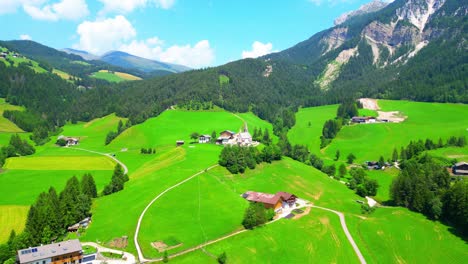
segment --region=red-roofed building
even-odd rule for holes
[[[251,202],[261,203],[264,204],[265,208],[269,209],[273,209],[275,212],[283,208],[289,207],[290,208],[294,207],[297,199],[296,195],[285,192],[279,192],[275,194],[270,194],[252,191],[248,191],[242,195],[245,199]]]

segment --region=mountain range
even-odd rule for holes
[[[84,51],[67,48],[62,50],[63,51],[70,54],[74,54],[80,56],[86,60],[98,60],[103,61],[112,65],[120,67],[127,69],[133,69],[148,73],[156,71],[172,73],[177,73],[186,71],[191,69],[188,67],[180,65],[161,62],[140,57],[125,52],[119,51],[111,51],[106,53],[101,56],[95,55]]]

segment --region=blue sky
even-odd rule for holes
[[[30,39],[58,49],[70,47],[100,54],[110,50],[120,50],[152,59],[187,65],[195,68],[218,65],[245,57],[253,57],[288,48],[322,30],[333,26],[333,20],[344,12],[356,9],[371,0],[190,0],[0,0],[0,40],[19,39]]]

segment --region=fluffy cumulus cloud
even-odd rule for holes
[[[194,68],[198,68],[212,65],[214,61],[215,57],[213,49],[212,49],[208,40],[201,40],[193,46],[189,44],[185,45],[175,45],[167,47],[162,46],[165,43],[156,37],[141,41],[134,40],[127,44],[122,45],[119,50],[138,56],[159,61],[184,65]]]
[[[257,41],[255,41],[252,45],[252,50],[248,51],[243,51],[242,53],[242,57],[243,59],[248,58],[255,58],[274,52],[272,43],[264,43]]]
[[[45,0],[0,0],[0,14],[12,13],[16,12],[18,8],[23,6],[26,5],[35,5],[35,6],[43,4],[47,1]]]
[[[201,40],[193,45],[189,44],[183,45],[168,45],[158,37],[154,37],[143,40],[138,40],[136,30],[128,20],[123,15],[118,15],[113,18],[101,19],[94,21],[86,21],[80,24],[77,29],[77,33],[79,37],[79,42],[72,46],[73,48],[80,49],[99,55],[112,50],[120,50],[141,57],[171,63],[180,64],[194,68],[198,68],[212,65],[215,59],[214,49],[213,51],[208,40]]]
[[[104,6],[102,13],[114,12],[121,13],[128,13],[134,11],[135,9],[142,8],[153,5],[159,8],[167,9],[171,8],[174,4],[176,0],[123,0],[119,1],[115,0],[99,0]]]
[[[26,13],[35,19],[42,20],[57,21],[62,19],[71,20],[78,20],[88,15],[89,13],[88,7],[85,0],[62,0],[58,1],[40,0],[0,0],[0,14],[16,12],[19,7],[22,7]]]
[[[79,38],[79,43],[75,44],[74,48],[86,50],[92,53],[99,54],[110,50],[114,50],[121,46],[124,42],[129,41],[136,36],[136,30],[128,20],[124,16],[118,15],[113,18],[109,18],[101,20],[91,21],[85,21],[78,26],[77,31]]]
[[[21,34],[20,37],[21,40],[32,40],[31,36],[27,34]]]

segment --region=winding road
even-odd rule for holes
[[[124,170],[124,174],[126,174],[128,173],[128,169],[126,165],[122,162],[116,158],[116,157],[109,153],[104,153],[91,150],[80,148],[73,147],[69,148],[72,149],[84,151],[92,153],[106,156],[112,159],[122,166]]]

